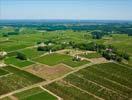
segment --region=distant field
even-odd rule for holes
[[[37,57],[45,53],[44,51],[37,51],[37,48],[29,48],[31,49],[26,49],[19,51],[26,55],[27,58],[34,59],[32,58]]]
[[[36,58],[35,61],[45,64],[51,66],[56,65],[60,63],[63,63],[72,67],[77,67],[83,65],[90,62],[86,61],[77,61],[79,62],[75,61],[72,61],[72,57],[68,55],[54,53],[52,54],[46,55],[39,58]]]
[[[125,34],[120,35],[122,34],[114,34],[113,33],[112,38],[105,42],[105,44],[111,44],[117,48],[118,48],[118,50],[127,52],[128,53],[132,56],[132,42],[131,44],[132,40],[132,37]]]
[[[18,98],[20,100],[56,100],[58,99],[47,92],[37,87],[38,88],[35,88],[27,90],[14,94],[14,96]]]
[[[128,67],[113,63],[104,63],[106,64],[101,64],[90,66],[77,72],[70,75],[65,78],[61,81],[57,82],[55,82],[46,86],[43,87],[45,87],[51,91],[55,93],[66,100],[72,100],[72,98],[76,100],[76,97],[83,94],[80,93],[80,88],[82,92],[84,92],[83,96],[80,96],[80,99],[77,100],[88,100],[85,98],[89,98],[89,94],[92,99],[93,100],[100,98],[107,100],[124,100],[130,98],[132,98],[132,76],[132,69],[131,69]],[[77,96],[75,95],[78,94]],[[87,95],[84,95],[85,94]]]
[[[20,68],[28,66],[33,64],[33,62],[29,62],[31,61],[17,59],[16,57],[8,57],[10,58],[6,58],[5,61],[6,64],[11,64],[17,66],[15,67],[20,67]]]
[[[16,50],[25,48],[33,45],[32,43],[22,42],[24,41],[20,42],[14,41],[13,42],[9,42],[1,43],[0,46],[0,50],[3,50],[8,52],[15,51]]]

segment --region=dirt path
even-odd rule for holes
[[[8,97],[12,100],[18,100],[18,98],[14,97],[16,96],[11,95]]]
[[[13,51],[7,52],[9,53],[16,52],[16,51],[28,49],[38,47],[35,45],[33,46],[31,46],[19,49]]]

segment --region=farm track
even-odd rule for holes
[[[19,49],[8,52],[9,53],[16,52],[16,51],[28,49],[38,47],[34,45],[35,46],[31,46]]]
[[[53,80],[48,81],[44,81],[30,86],[22,88],[23,89],[16,90],[14,91],[0,96],[0,99],[4,98],[4,97],[12,95],[16,93],[21,92],[25,90],[30,89],[35,87],[39,87],[41,84],[42,86],[50,84],[56,81],[58,81],[68,76],[69,75],[78,71],[89,66],[94,65],[93,63],[89,63],[84,65],[83,65],[72,71],[60,77]]]

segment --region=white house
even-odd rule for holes
[[[0,51],[0,56],[3,57],[7,55],[7,52],[3,51]]]

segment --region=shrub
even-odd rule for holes
[[[17,57],[15,57],[21,60],[27,60],[26,55],[22,54],[24,53],[17,52]]]

